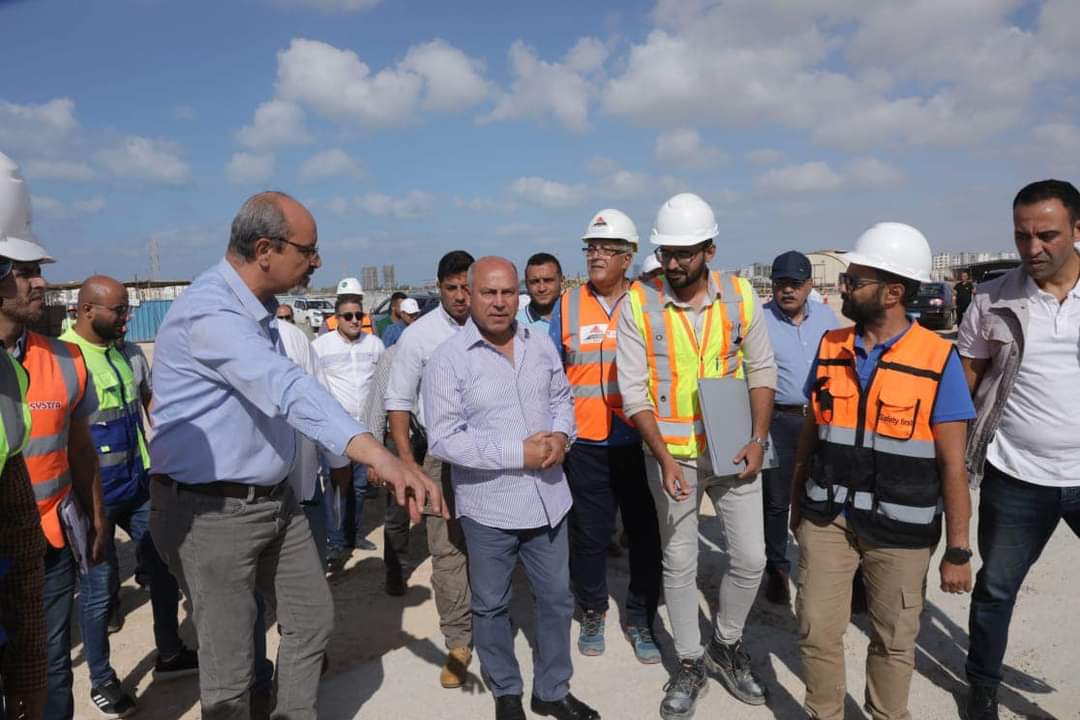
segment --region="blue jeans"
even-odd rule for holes
[[[1058,488],[1035,485],[1009,476],[988,463],[981,489],[979,511],[978,545],[983,564],[977,575],[970,608],[969,625],[970,642],[966,670],[969,684],[996,687],[1000,682],[1010,623],[1019,590],[1030,568],[1037,560],[1060,521],[1064,519],[1076,534],[1080,536],[1080,486]]]
[[[519,557],[524,567],[534,599],[536,652],[534,658],[533,696],[545,701],[559,701],[567,695],[573,670],[570,653],[570,630],[575,602],[570,587],[568,532],[565,518],[556,528],[545,527],[521,530],[506,530],[486,526],[463,516],[460,521],[468,549],[469,574],[472,585],[473,637],[481,668],[494,696],[522,695],[523,683],[514,650],[514,633],[509,614],[512,574]]]
[[[762,470],[763,486],[764,522],[766,547],[766,565],[768,569],[789,573],[790,563],[786,555],[788,540],[789,512],[795,457],[799,436],[805,420],[805,416],[779,411],[774,412],[770,427],[770,434],[778,464],[776,468]]]
[[[106,506],[106,516],[109,526],[106,535],[106,561],[92,567],[81,579],[80,602],[80,617],[85,653],[93,687],[100,687],[117,676],[110,664],[110,648],[107,629],[109,617],[119,583],[118,567],[115,544],[115,527],[120,526],[138,546],[144,569],[149,573],[155,644],[160,656],[168,658],[183,650],[178,631],[179,589],[176,581],[158,555],[149,531],[150,501],[141,493],[131,500]]]
[[[71,647],[71,635],[70,618],[73,605],[77,572],[73,554],[67,546],[59,549],[48,546],[44,562],[45,570],[44,599],[47,628],[47,672],[48,694],[44,715],[44,720],[71,720],[75,711],[72,691],[73,677],[70,653]]]
[[[342,523],[337,525],[333,509],[334,505],[331,497],[325,498],[323,503],[326,521],[327,543],[331,549],[339,550],[354,547],[357,533],[362,522],[363,506],[367,488],[367,469],[365,465],[352,464],[352,478],[353,492],[345,494],[342,500]],[[326,495],[337,491],[330,479],[330,468],[324,464],[323,470],[326,481]]]

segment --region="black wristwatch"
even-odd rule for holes
[[[948,547],[944,554],[944,560],[955,565],[964,565],[968,563],[973,555],[973,551],[969,548],[955,547]]]

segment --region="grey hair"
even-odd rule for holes
[[[266,191],[252,196],[245,201],[232,222],[230,239],[228,250],[248,261],[255,260],[255,245],[258,239],[265,238],[270,240],[275,250],[282,250],[289,236],[290,231],[284,214],[280,206],[280,201],[284,199],[293,199],[287,194],[275,191]]]

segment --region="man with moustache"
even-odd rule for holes
[[[967,448],[967,468],[976,485],[981,479],[978,536],[979,552],[983,561],[973,592],[969,622],[970,641],[966,670],[970,690],[965,711],[968,720],[997,720],[997,696],[1012,616],[1023,581],[1062,519],[1080,535],[1080,445],[1076,439],[1074,418],[1080,401],[1080,285],[1080,258],[1075,247],[1080,240],[1080,194],[1070,182],[1048,179],[1027,185],[1013,201],[1014,240],[1022,265],[979,286],[960,327],[957,345],[978,412]]]
[[[879,223],[862,234],[846,257],[850,266],[840,277],[844,314],[856,324],[824,334],[804,389],[811,406],[801,434],[792,483],[791,526],[800,545],[799,590],[796,604],[806,693],[804,707],[811,718],[843,720],[846,686],[844,633],[850,623],[852,579],[861,562],[866,581],[870,641],[866,663],[865,707],[873,718],[902,720],[911,716],[907,706],[929,561],[942,533],[942,508],[948,545],[939,569],[943,592],[964,593],[972,588],[968,535],[971,506],[963,460],[967,421],[975,416],[958,357],[951,344],[907,317],[905,305],[930,278],[931,250],[923,234],[902,223]]]
[[[544,331],[548,328],[553,311],[558,303],[563,291],[563,275],[560,262],[555,256],[545,252],[533,254],[528,260],[525,269],[525,283],[530,302],[518,311],[517,320],[528,325],[541,325],[540,330]]]
[[[567,529],[565,519],[573,501],[561,466],[574,432],[573,401],[560,359],[546,334],[515,320],[518,303],[518,274],[513,264],[503,258],[489,257],[478,260],[470,270],[471,322],[434,352],[424,372],[423,390],[431,452],[451,465],[457,512],[469,549],[469,569],[473,584],[472,606],[477,650],[483,672],[495,698],[496,720],[525,720],[522,702],[523,684],[514,652],[514,634],[509,615],[512,572],[519,557],[528,575],[535,603],[537,650],[530,708],[534,714],[566,720],[599,720],[599,714],[568,692],[572,670],[569,641],[573,602],[569,586]]]
[[[297,429],[329,451],[374,468],[416,522],[425,503],[438,515],[443,512],[441,491],[422,474],[405,467],[368,434],[315,379],[286,357],[277,328],[275,295],[307,283],[320,264],[315,220],[305,207],[283,192],[262,192],[247,199],[234,218],[226,258],[198,278],[173,304],[157,335],[153,414],[155,433],[149,445],[153,464],[151,524],[154,542],[191,600],[199,647],[201,709],[204,720],[250,719],[257,592],[275,606],[281,622],[274,716],[299,720],[317,719],[317,693],[324,652],[333,624],[333,602],[306,519],[286,478],[295,461]]]
[[[415,471],[424,473],[443,490],[453,515],[453,490],[450,484],[449,467],[428,452],[424,402],[421,396],[424,369],[435,349],[459,332],[468,320],[470,303],[468,272],[474,259],[468,252],[457,250],[443,256],[436,267],[440,306],[409,326],[396,344],[397,350],[385,394],[385,408],[394,450],[403,463]],[[449,654],[440,674],[440,684],[447,689],[460,688],[465,682],[471,657],[472,633],[471,594],[464,535],[455,516],[448,520],[430,516],[425,520],[429,551],[432,557],[432,588],[442,631]],[[404,591],[401,563],[387,562],[386,586],[393,595]],[[391,543],[400,546],[403,530],[408,531],[397,512],[388,516],[387,527],[394,529]]]
[[[91,276],[80,287],[78,299],[79,314],[75,327],[64,333],[60,339],[77,345],[81,350],[97,396],[97,409],[89,417],[90,431],[99,464],[107,524],[104,530],[105,562],[92,566],[81,582],[79,609],[84,647],[91,680],[91,699],[102,713],[120,717],[133,709],[134,701],[121,684],[109,661],[108,621],[118,597],[119,569],[115,546],[115,527],[122,527],[138,548],[143,571],[149,576],[157,656],[153,675],[164,680],[198,673],[197,653],[184,647],[178,634],[179,587],[161,560],[149,533],[150,507],[148,481],[149,457],[142,424],[140,395],[134,373],[115,343],[123,338],[130,313],[127,289],[119,282],[107,276]]]
[[[570,572],[575,595],[583,613],[577,649],[584,655],[600,655],[605,652],[604,627],[608,607],[607,550],[614,529],[616,512],[620,511],[629,541],[630,577],[623,623],[637,660],[648,665],[660,662],[661,656],[653,632],[661,584],[660,538],[654,502],[648,488],[641,437],[626,419],[617,383],[616,360],[616,330],[631,282],[626,276],[639,243],[635,225],[628,216],[616,209],[603,209],[594,215],[582,237],[589,279],[587,283],[564,294],[551,317],[550,334],[562,357],[574,398],[577,437],[566,456],[565,469],[574,502],[570,515]]]
[[[771,271],[772,298],[763,308],[776,361],[778,380],[770,433],[779,467],[763,470],[764,521],[766,549],[766,598],[773,603],[786,605],[790,603],[789,577],[790,564],[786,556],[788,537],[788,512],[791,495],[791,480],[799,435],[807,412],[808,399],[802,389],[816,354],[819,341],[824,333],[839,326],[832,308],[808,298],[813,286],[810,260],[800,252],[788,251],[774,258]]]
[[[743,641],[745,623],[758,591],[765,562],[764,532],[761,518],[762,492],[759,476],[767,446],[776,378],[776,368],[761,305],[748,280],[709,270],[720,232],[711,206],[694,193],[675,194],[660,208],[651,238],[665,274],[648,285],[639,282],[629,290],[628,305],[621,313],[617,333],[618,382],[624,410],[647,444],[646,470],[658,517],[662,542],[664,595],[680,665],[666,687],[659,714],[666,720],[692,718],[698,700],[707,690],[707,672],[713,674],[739,701],[757,706],[766,702],[766,689],[754,674]],[[746,465],[742,473],[718,476],[711,465],[698,396],[698,380],[706,378],[728,378],[746,382],[752,419],[746,442],[731,462]],[[703,493],[711,497],[731,560],[720,582],[718,607],[709,644],[703,648],[699,626],[698,563],[698,513]]]

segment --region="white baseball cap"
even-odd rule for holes
[[[416,314],[420,313],[420,308],[416,300],[412,298],[406,298],[401,303],[399,310],[400,313],[405,314]]]

